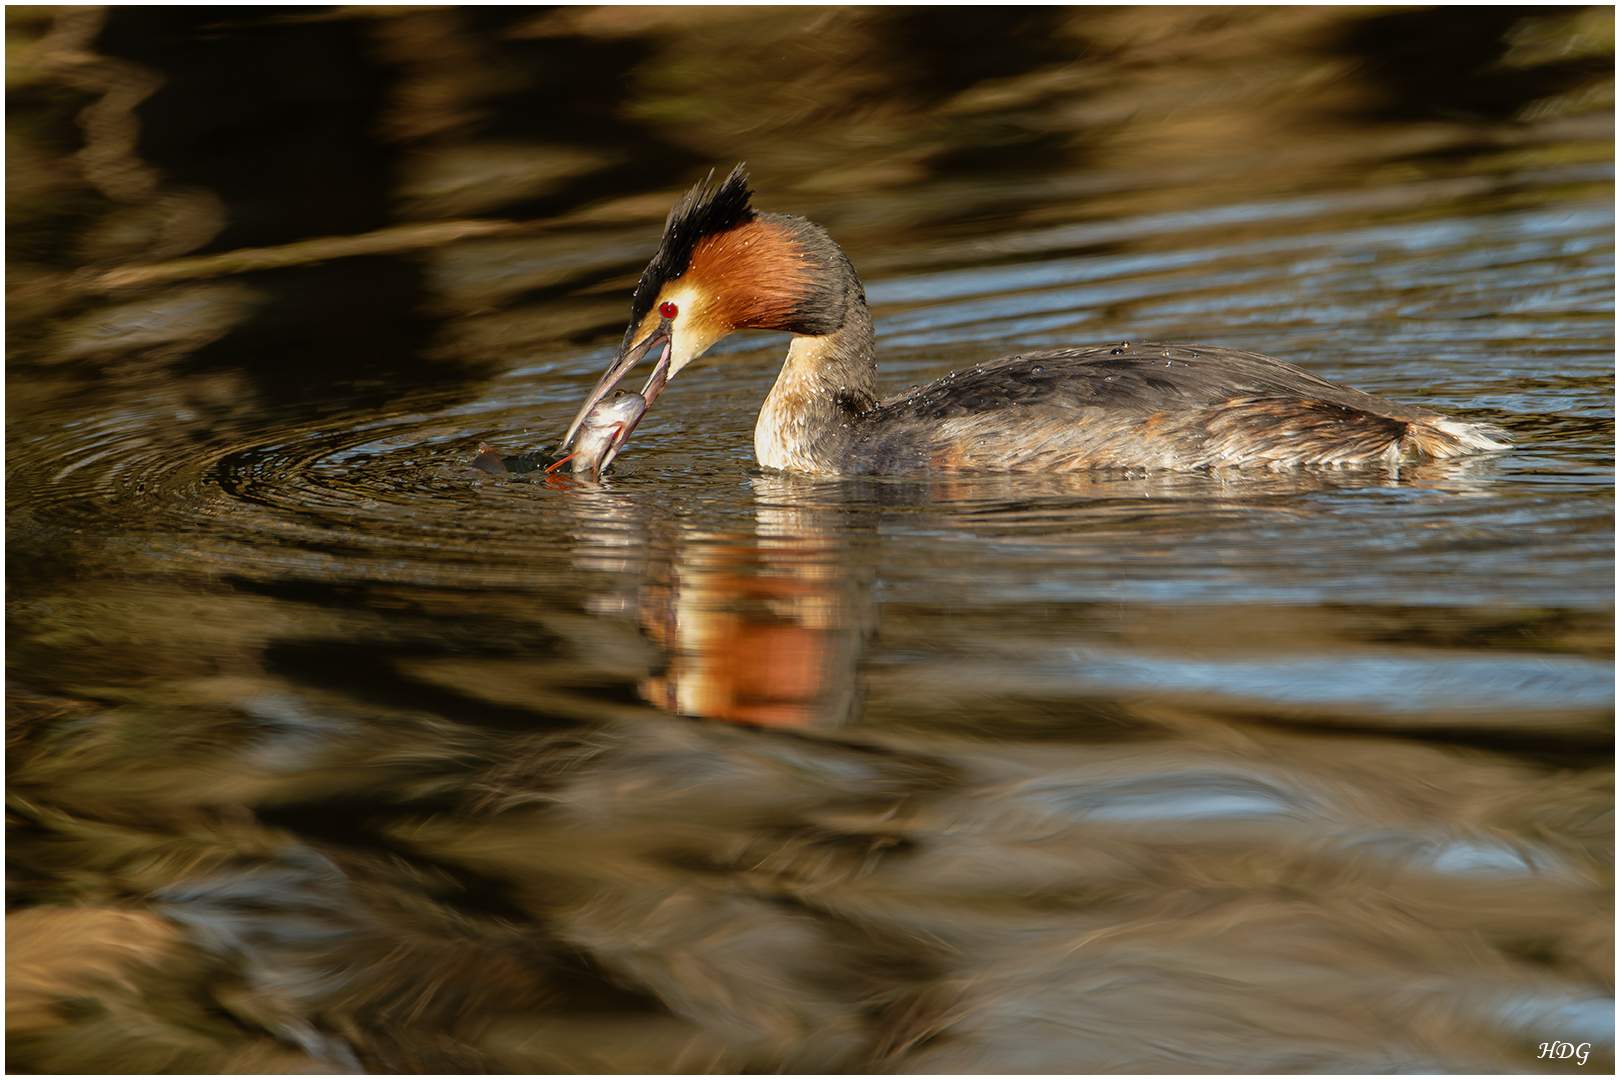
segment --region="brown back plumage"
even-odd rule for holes
[[[1144,343],[1044,351],[988,362],[883,402],[861,418],[838,448],[847,472],[1058,471],[1110,467],[1180,469],[1227,465],[1303,466],[1389,463],[1410,458],[1447,457],[1483,449],[1503,433],[1486,425],[1463,425],[1428,410],[1377,398],[1260,354],[1207,346]]]

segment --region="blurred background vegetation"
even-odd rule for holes
[[[214,6],[8,7],[8,229],[14,354],[27,351],[38,327],[105,289],[107,268],[464,219],[540,221],[562,228],[661,220],[672,193],[708,170],[747,160],[768,205],[820,219],[848,244],[877,256],[886,231],[928,226],[941,238],[1222,201],[1612,156],[1613,8],[1604,6],[1338,7],[218,7]],[[529,280],[455,300],[459,314],[539,299],[559,282]],[[370,304],[398,305],[425,287],[407,268],[392,268],[392,290],[373,281]],[[444,244],[448,235],[408,230],[373,240],[372,251]],[[621,276],[587,285],[620,298],[643,255],[626,253]],[[283,253],[287,262],[345,253],[319,248]],[[572,328],[587,337],[599,330],[593,316]]]

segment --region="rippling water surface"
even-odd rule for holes
[[[1136,117],[1117,129],[1084,64],[1043,53],[1011,23],[991,30],[1033,52],[916,115],[965,147],[929,168],[876,157],[856,134],[879,114],[804,114],[761,73],[759,110],[832,146],[814,171],[773,132],[677,105],[721,91],[659,56],[660,34],[692,34],[699,50],[766,33],[739,8],[701,31],[573,9],[504,28],[465,12],[380,15],[365,39],[429,102],[443,42],[486,50],[634,43],[653,94],[617,107],[680,128],[693,161],[756,160],[756,205],[821,220],[867,278],[885,393],[1009,352],[1112,341],[1192,341],[1269,353],[1371,393],[1506,427],[1509,451],[1401,469],[834,480],[767,473],[752,463],[752,427],[787,338],[745,333],[680,375],[600,485],[538,472],[491,477],[468,466],[483,440],[513,455],[550,449],[615,349],[635,279],[691,166],[645,171],[650,135],[621,130],[591,156],[452,143],[434,167],[488,179],[519,159],[515,193],[411,195],[403,218],[530,217],[537,226],[416,248],[102,287],[128,217],[189,177],[180,149],[151,142],[170,187],[117,198],[95,176],[52,197],[84,256],[44,256],[15,238],[9,444],[11,748],[10,1055],[22,1071],[1612,1071],[1613,207],[1610,129],[1549,88],[1514,117],[1357,121],[1288,48],[1269,54],[1273,123],[1320,94],[1324,119],[1286,158],[1252,132],[1221,148],[1208,132],[1254,120],[1255,97],[1190,96],[1203,120],[1182,131],[1163,102],[1189,75],[1135,76]],[[1117,50],[1098,70],[1166,72],[1155,34],[1238,49],[1217,25],[1131,22],[1129,10],[1064,22]],[[1032,142],[1015,169],[978,167],[974,102],[1006,98],[1042,140],[1081,125],[1091,142]],[[160,62],[140,29],[114,19],[87,40],[188,86],[206,34]],[[217,181],[229,224],[204,254],[322,236],[257,234],[241,178]],[[1528,72],[1538,41],[1591,29],[1517,14],[1488,39]],[[912,24],[850,9],[817,23],[829,41],[884,40]],[[334,22],[237,24],[221,38],[350,32]],[[162,90],[128,120],[174,134]],[[1154,168],[1147,138],[1187,141],[1177,169]],[[42,89],[30,115],[75,130]],[[863,52],[849,83],[889,70]]]

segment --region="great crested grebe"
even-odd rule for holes
[[[671,210],[660,246],[634,292],[631,321],[616,358],[588,396],[563,441],[566,448],[589,413],[646,354],[662,347],[643,394],[649,407],[673,377],[720,339],[745,327],[793,333],[784,365],[759,414],[754,439],[757,460],[766,467],[820,474],[921,474],[951,472],[1056,472],[1106,468],[1188,470],[1216,466],[1292,466],[1382,464],[1449,457],[1506,447],[1504,431],[1367,395],[1260,354],[1201,345],[1133,343],[1036,352],[996,359],[884,400],[877,397],[873,326],[861,282],[850,262],[825,230],[804,218],[754,211],[743,165],[717,186],[697,184]]]

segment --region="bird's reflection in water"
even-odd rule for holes
[[[593,485],[575,490],[567,505],[576,522],[574,564],[580,571],[615,574],[615,592],[594,597],[590,608],[601,615],[633,611],[642,633],[664,656],[665,670],[640,682],[642,699],[671,714],[762,726],[832,728],[849,723],[859,706],[859,661],[878,620],[870,570],[861,554],[875,537],[880,510],[958,506],[955,524],[963,529],[982,528],[987,517],[1073,519],[1075,502],[1095,504],[1100,521],[1122,506],[1134,514],[1193,500],[1207,511],[1238,513],[1274,512],[1266,501],[1377,481],[1390,486],[1466,491],[1476,462],[1468,459],[1386,469],[1320,473],[1250,471],[1211,475],[1143,474],[960,477],[923,480],[866,479],[829,481],[778,473],[752,477],[756,514],[753,531],[722,535],[646,520],[647,508],[629,495]],[[661,550],[655,559],[649,549],[656,532]]]
[[[757,725],[785,727],[833,727],[848,719],[856,698],[854,686],[859,637],[838,564],[817,563],[814,551],[786,549],[763,539],[755,541],[721,537],[692,537],[671,569],[668,586],[651,590],[640,612],[648,637],[668,653],[668,665],[664,673],[644,679],[641,689],[647,702],[676,714]]]
[[[579,570],[617,574],[617,591],[592,597],[590,608],[597,613],[633,612],[642,632],[665,656],[664,669],[640,681],[640,694],[649,704],[673,714],[758,726],[832,728],[849,722],[858,703],[857,668],[863,641],[876,622],[869,578],[849,558],[855,532],[836,510],[796,504],[783,496],[794,491],[792,479],[759,477],[753,482],[760,497],[755,531],[728,535],[695,532],[676,523],[659,529],[642,519],[643,507],[629,496],[604,489],[577,492],[567,506],[576,520],[574,564]],[[669,550],[656,572],[649,573],[648,548],[654,530]]]

